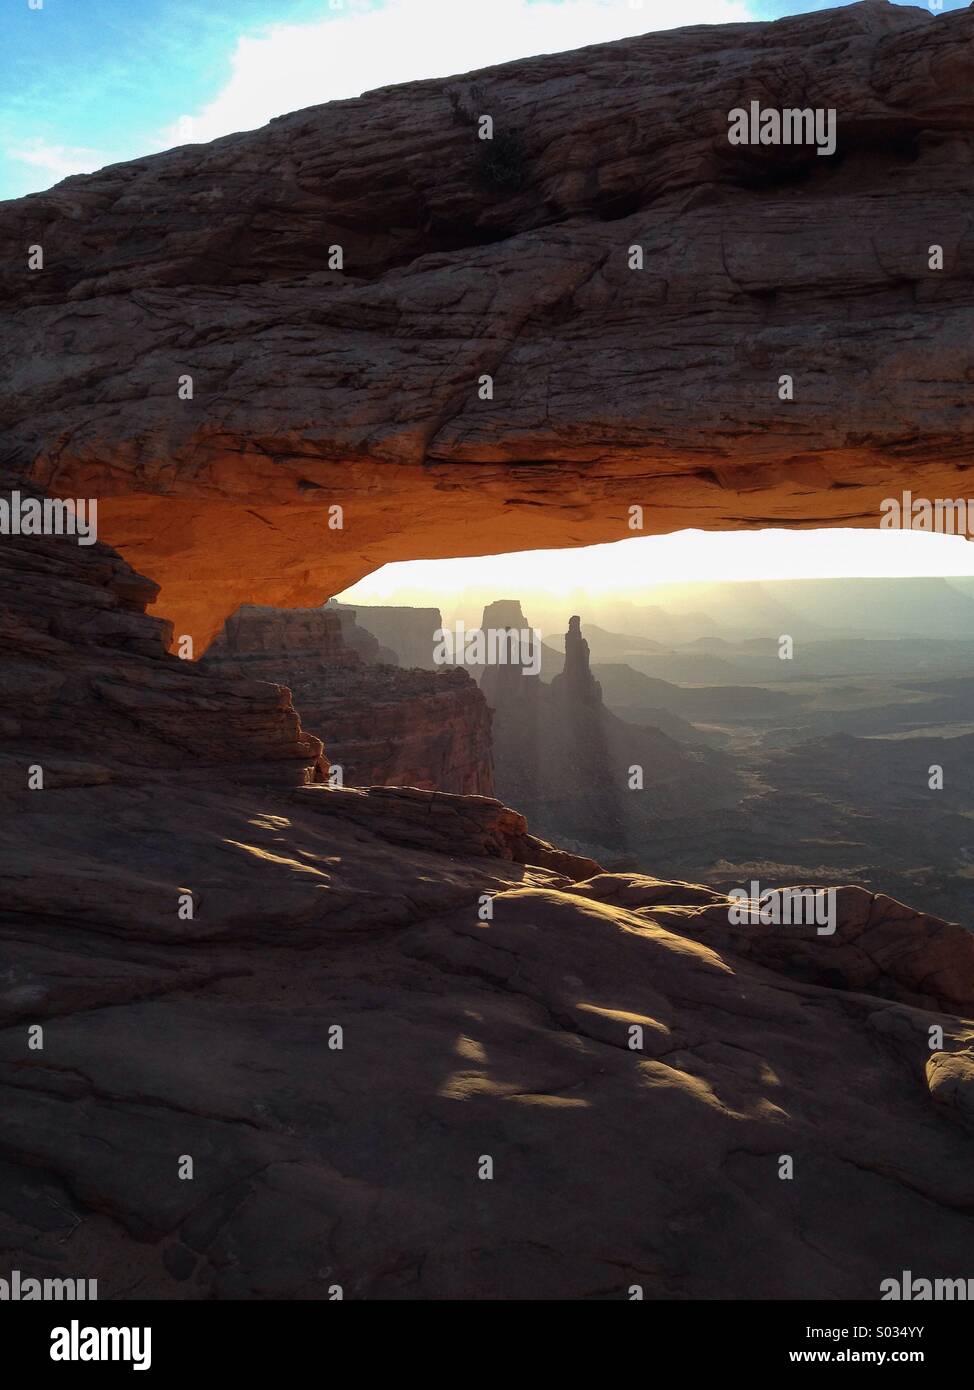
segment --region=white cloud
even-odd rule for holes
[[[4,152],[8,159],[41,170],[53,183],[72,175],[94,172],[109,162],[109,158],[99,151],[84,147],[74,147],[52,144],[38,137],[27,140],[23,145],[7,147]]]
[[[746,21],[753,17],[745,0],[592,0],[387,0],[348,0],[332,11],[323,0],[324,19],[315,23],[278,25],[238,39],[232,58],[232,74],[222,90],[197,113],[184,116],[161,134],[161,149],[184,143],[207,141],[239,130],[252,129],[281,114],[332,100],[357,96],[372,88],[424,78],[448,76],[540,53],[560,51],[658,30],[694,24]]]

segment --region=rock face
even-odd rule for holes
[[[576,892],[632,912],[719,949],[762,964],[800,981],[877,995],[923,1009],[969,1014],[974,1006],[974,935],[966,928],[923,913],[918,931],[919,914],[883,894],[872,894],[852,885],[835,890],[834,923],[826,922],[826,913],[784,925],[732,919],[733,900],[724,894],[685,883],[660,881],[637,875],[600,875],[579,886]],[[756,900],[747,906],[756,912],[759,905]]]
[[[172,632],[168,623],[145,614],[158,589],[100,542],[84,548],[67,536],[0,536],[0,704],[0,772],[8,792],[26,791],[30,766],[41,768],[44,789],[126,782],[150,783],[172,773],[187,781],[251,778],[262,783],[304,784],[326,768],[320,741],[302,729],[287,690],[261,681],[229,679],[167,654]],[[24,482],[0,471],[0,496],[30,492]],[[35,811],[44,800],[40,791],[27,799]]]
[[[869,1],[773,22],[677,30],[376,92],[286,116],[259,130],[115,166],[0,207],[0,456],[62,496],[98,496],[102,537],[161,585],[160,611],[201,650],[240,603],[317,604],[389,560],[624,539],[636,504],[647,530],[765,525],[879,525],[881,501],[908,489],[927,497],[963,497],[974,424],[967,406],[974,363],[974,267],[967,215],[974,135],[974,16]],[[808,147],[729,145],[728,112],[747,102],[835,109],[838,147],[830,158]],[[495,142],[478,140],[478,115],[493,114]],[[44,270],[27,271],[28,247],[44,247]],[[931,244],[943,246],[943,270],[931,270]],[[794,399],[780,400],[781,375],[792,377]],[[494,378],[492,400],[477,391],[482,374]],[[342,246],[343,269],[329,269],[332,246]],[[193,377],[193,399],[177,394],[183,376]]]
[[[348,1298],[626,1298],[635,1282],[648,1298],[877,1298],[880,1280],[903,1268],[967,1278],[972,1244],[970,1137],[974,1105],[974,936],[889,901],[845,890],[834,939],[729,929],[725,898],[696,886],[612,873],[530,836],[522,816],[493,800],[404,789],[338,790],[309,781],[322,756],[280,688],[167,656],[166,626],[142,611],[153,587],[102,545],[81,549],[65,538],[0,537],[4,583],[0,954],[0,1243],[24,1277],[97,1278],[100,1297],[327,1298],[336,1283]],[[473,1197],[481,1153],[496,1162],[488,1208]],[[273,650],[271,624],[256,623],[254,654]],[[798,1156],[795,1182],[777,1180],[781,1152]],[[177,1177],[184,1154],[194,1156],[194,1182]],[[44,769],[43,788],[28,790],[31,766]]]
[[[163,586],[162,612],[200,647],[243,600],[318,601],[389,558],[622,536],[634,501],[656,527],[875,518],[876,500],[904,484],[948,496],[966,461],[971,263],[966,233],[973,19],[870,4],[780,22],[678,32],[380,93],[289,117],[262,131],[113,168],[1,209],[0,462],[61,494],[101,497],[102,543],[2,535],[0,866],[0,1244],[23,1275],[98,1278],[100,1297],[326,1297],[337,1283],[348,1298],[625,1298],[634,1283],[650,1298],[870,1298],[901,1268],[966,1279],[974,1237],[970,1156],[974,1055],[971,936],[896,904],[846,893],[832,942],[728,931],[709,890],[615,874],[531,836],[522,817],[497,801],[399,789],[330,789],[319,741],[303,730],[287,690],[168,656],[171,627],[144,612],[157,589],[130,566],[137,557]],[[725,110],[752,95],[787,105],[792,93],[840,109],[840,162],[725,147]],[[494,110],[504,158],[477,146],[474,121]],[[786,410],[773,403],[783,361],[802,388]],[[948,250],[940,279],[924,270],[932,225]],[[700,761],[699,793],[718,805],[716,765]],[[553,755],[567,757],[599,707],[583,702],[582,721]],[[328,239],[347,243],[344,273],[325,269]],[[44,272],[17,270],[35,243],[46,247]],[[665,789],[666,742],[645,752]],[[797,1155],[795,1181],[778,1181],[779,1154]],[[630,243],[645,245],[647,269],[628,271]],[[478,401],[480,372],[495,375],[494,402]],[[495,1158],[495,1182],[477,1182],[481,1154]]]
[[[286,652],[294,659],[306,653],[310,662],[326,666],[359,665],[365,660],[361,651],[355,651],[347,639],[349,630],[337,612],[324,608],[282,610],[264,606],[245,605],[229,618],[204,658],[204,664],[212,667],[228,661],[250,662],[254,671]],[[372,638],[371,646],[374,654],[378,654],[379,644]],[[368,634],[362,633],[363,643],[368,644]]]
[[[341,608],[336,609],[341,629],[342,641],[345,646],[359,655],[364,662],[371,664],[382,664],[388,666],[396,666],[400,664],[397,652],[381,644],[374,634],[357,624],[354,611]],[[276,610],[289,612],[293,610]]]
[[[656,728],[627,724],[603,706],[601,688],[590,671],[588,644],[582,634],[580,617],[570,619],[561,671],[549,683],[516,665],[488,665],[481,676],[481,688],[494,712],[493,739],[497,795],[522,809],[535,829],[612,867],[631,867],[634,853],[644,855],[663,831],[678,835],[682,818],[735,806],[743,787],[729,757],[703,746],[679,744]],[[518,622],[518,631],[528,626],[518,603],[506,616]]]
[[[515,600],[498,600],[485,605],[479,630],[486,635],[494,634],[500,650],[516,660],[483,664],[471,664],[467,668],[477,680],[492,711],[503,711],[520,725],[520,740],[525,744],[537,738],[539,679],[532,671],[537,659],[533,632],[522,611],[520,602]]]
[[[413,669],[441,669],[434,664],[433,655],[436,645],[435,634],[443,625],[440,610],[433,608],[417,608],[406,606],[348,605],[331,600],[328,606],[334,608],[341,614],[350,614],[360,630],[364,630],[378,638],[384,650],[393,654],[395,660],[390,663]]]
[[[602,706],[602,689],[591,673],[589,644],[581,634],[581,618],[572,615],[565,638],[564,670],[552,680],[552,689],[555,696],[567,704],[577,707],[588,706],[594,708]]]
[[[376,638],[357,625],[351,611],[328,608],[289,610],[244,606],[229,619],[201,662],[205,669],[248,680],[265,679],[288,687],[304,725],[326,743],[329,763],[341,768],[344,785],[407,786],[448,792],[490,795],[493,790],[490,710],[470,675],[460,669],[404,670],[380,661],[384,651]]]

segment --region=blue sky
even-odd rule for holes
[[[678,25],[772,18],[830,6],[781,0],[587,0],[42,0],[42,9],[30,9],[30,0],[0,0],[0,200],[47,188],[65,176],[191,141],[203,141],[263,123],[273,115],[398,81],[461,72],[485,64]],[[964,0],[944,0],[944,10],[964,7]]]

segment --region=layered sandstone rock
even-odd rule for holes
[[[204,666],[213,668],[226,663],[247,664],[252,673],[260,673],[265,666],[286,653],[294,660],[306,656],[309,663],[324,667],[362,664],[362,653],[354,651],[347,639],[346,630],[339,614],[327,608],[299,609],[280,609],[264,606],[244,605],[229,618],[204,658]],[[373,640],[374,648],[378,652],[378,643]]]
[[[809,983],[879,995],[924,1009],[974,1014],[974,934],[967,928],[912,909],[887,896],[849,885],[827,892],[791,886],[793,922],[761,922],[759,899],[744,904],[723,893],[687,883],[657,880],[639,875],[602,875],[579,887],[578,892],[643,916],[666,927]],[[813,891],[819,900],[802,910],[797,895]]]
[[[354,788],[343,788],[340,793],[308,803],[320,815],[327,815],[373,827],[379,822],[383,836],[392,842],[441,851],[446,844],[459,857],[484,857],[548,868],[564,876],[566,881],[576,881],[600,873],[600,866],[590,857],[568,853],[529,833],[525,817],[493,798],[473,795],[459,796],[409,787],[371,787],[368,792]]]
[[[871,0],[763,24],[689,28],[370,93],[277,119],[265,128],[111,167],[0,207],[0,454],[62,495],[100,496],[102,536],[162,586],[159,610],[202,649],[240,602],[315,605],[386,561],[626,538],[636,503],[646,529],[834,524],[876,526],[887,496],[963,497],[974,424],[967,406],[973,365],[974,278],[966,207],[974,155],[974,12],[946,13]],[[729,145],[727,112],[747,102],[836,110],[838,149]],[[477,139],[481,113],[494,117],[495,146]],[[27,271],[29,246],[44,246],[44,270]],[[331,246],[343,246],[343,270],[328,269]],[[792,377],[794,400],[780,400],[780,376]],[[193,377],[193,399],[176,394],[182,376]],[[931,270],[931,245],[943,247],[943,270]],[[484,373],[495,382],[491,401],[477,389]]]
[[[404,786],[449,792],[489,795],[493,790],[490,710],[472,678],[461,669],[404,670],[381,661],[384,651],[377,639],[356,623],[350,611],[331,608],[284,610],[246,605],[231,617],[202,660],[203,668],[248,680],[265,679],[288,687],[305,727],[324,741],[330,764],[339,767],[345,785]]]
[[[890,1269],[922,1268],[966,1278],[974,1225],[970,1214],[970,1094],[974,1043],[972,937],[897,905],[845,894],[832,965],[824,939],[785,952],[774,941],[704,935],[714,896],[704,889],[612,874],[532,838],[521,816],[489,798],[280,784],[281,767],[309,768],[319,746],[302,733],[284,691],[167,657],[165,627],[142,612],[152,589],[106,548],[20,537],[0,540],[6,594],[3,741],[9,775],[0,786],[0,956],[0,1238],[11,1266],[29,1276],[97,1278],[100,1297],[326,1298],[337,1283],[347,1298],[627,1298],[634,1282],[648,1298],[874,1298]],[[482,1153],[496,1163],[488,1212],[472,1198]],[[26,789],[29,760],[48,770],[42,791]],[[778,1181],[780,1153],[797,1155],[795,1181]],[[185,1154],[194,1157],[194,1182],[177,1179]],[[44,1049],[27,1045],[40,1023]]]
[[[398,654],[392,649],[382,644],[374,634],[358,624],[353,610],[338,608],[336,610],[341,628],[342,640],[345,646],[358,654],[362,661],[371,664],[382,664],[388,666],[396,666],[400,664]]]
[[[414,669],[438,669],[433,656],[437,646],[436,633],[444,626],[440,612],[437,608],[417,608],[404,605],[369,605],[347,604],[331,600],[328,606],[334,608],[341,614],[349,614],[358,628],[372,634],[382,645],[383,651],[392,653],[395,659],[391,663]],[[389,657],[383,656],[383,661],[390,661]]]
[[[83,547],[71,536],[0,536],[0,766],[5,793],[25,791],[33,768],[39,769],[45,790],[118,781],[150,782],[170,773],[184,779],[255,778],[263,783],[305,783],[326,769],[320,741],[302,729],[286,689],[260,681],[230,679],[166,653],[172,636],[169,622],[145,614],[158,589],[102,543]],[[0,470],[0,496],[31,492],[24,482]],[[40,791],[28,803],[37,811],[42,803]]]
[[[461,1298],[666,1298],[870,1298],[900,1268],[967,1278],[972,1244],[970,961],[960,937],[916,912],[854,900],[831,967],[824,939],[784,948],[687,919],[708,890],[640,887],[538,843],[499,802],[313,785],[320,754],[281,687],[216,675],[165,654],[171,630],[143,612],[156,588],[104,545],[3,537],[5,592],[0,944],[0,1243],[22,1273],[98,1278],[100,1296],[234,1297]],[[646,501],[649,525],[875,519],[876,500],[904,482],[949,496],[967,459],[970,277],[965,241],[972,19],[870,4],[763,25],[683,31],[376,94],[289,117],[261,131],[121,166],[0,209],[3,321],[0,456],[67,495],[101,495],[103,531],[164,586],[161,611],[200,646],[242,601],[316,602],[388,558],[623,536],[630,503]],[[838,105],[841,161],[724,147],[724,112],[744,97],[786,102]],[[505,171],[478,150],[472,121],[486,107],[521,155]],[[773,384],[784,361],[800,386],[793,405],[779,409]],[[940,279],[922,269],[935,236],[950,250]],[[348,242],[344,275],[324,269],[329,238]],[[46,270],[28,278],[24,249],[41,241]],[[482,1153],[496,1162],[488,1201],[476,1176]],[[717,801],[713,767],[700,763],[700,793]],[[626,266],[633,240],[648,252],[641,277]],[[480,372],[496,376],[494,403],[477,399]],[[777,1180],[781,1153],[796,1155],[795,1181]],[[175,382],[188,371],[196,394],[177,403]],[[28,1047],[28,1025],[41,1023],[45,1048]],[[184,1154],[194,1156],[194,1182],[176,1176]],[[46,771],[42,790],[27,790],[31,764]]]
[[[342,766],[345,785],[413,787],[454,793],[490,795],[494,790],[491,738],[491,711],[467,672],[449,669],[433,672],[378,666],[345,667],[337,681],[329,671],[318,678],[297,674],[295,701],[308,728],[320,730],[330,761]]]
[[[73,863],[56,856],[43,899],[9,902],[0,929],[8,963],[0,997],[2,1236],[12,1262],[25,1273],[97,1277],[100,1297],[326,1298],[337,1283],[347,1298],[626,1298],[635,1282],[648,1298],[876,1298],[889,1269],[926,1268],[965,1278],[971,1242],[968,1094],[974,1026],[948,1014],[910,1007],[882,995],[820,988],[706,945],[672,924],[664,892],[651,915],[578,894],[566,878],[505,859],[458,853],[449,823],[420,848],[402,843],[397,793],[332,792],[327,788],[154,796],[150,808],[131,786],[59,792],[62,833],[74,822]],[[488,1218],[469,1197],[483,1152],[496,1163]],[[196,894],[196,921],[180,924],[172,907],[178,888]],[[125,876],[105,837],[128,831]],[[26,1050],[26,1024],[44,1024],[44,1052]],[[777,1180],[780,1153],[796,1155],[795,1182]],[[177,1161],[194,1156],[194,1183],[176,1180]],[[930,1054],[930,1025],[944,1027],[943,1048]],[[914,917],[915,947],[923,952],[924,919]],[[363,808],[346,820],[342,800]]]

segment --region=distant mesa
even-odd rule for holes
[[[364,604],[349,604],[330,599],[326,606],[340,613],[347,613],[382,644],[384,654],[381,659],[406,667],[430,670],[437,669],[433,660],[436,631],[442,627],[442,619],[438,608]]]

